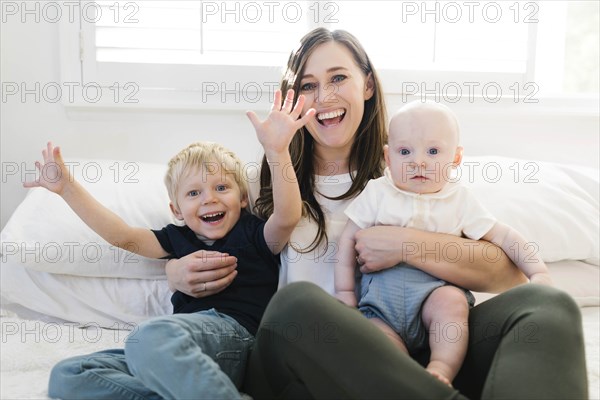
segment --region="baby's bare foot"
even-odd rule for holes
[[[427,371],[436,378],[443,383],[451,387],[452,387],[452,385],[450,381],[443,373],[438,370],[434,368],[429,367],[428,366]]]

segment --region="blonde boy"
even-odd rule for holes
[[[60,173],[55,177],[40,176],[38,180],[25,184],[26,187],[42,186],[60,195],[86,223],[108,242],[141,255],[155,258],[182,257],[200,250],[211,251],[237,258],[237,275],[231,284],[219,293],[197,299],[176,291],[172,297],[175,315],[155,318],[140,325],[132,340],[127,340],[125,348],[76,357],[62,361],[52,369],[49,386],[49,395],[54,398],[182,398],[233,399],[240,398],[239,390],[244,375],[246,358],[265,308],[278,286],[278,254],[285,245],[301,216],[301,200],[296,177],[282,171],[291,163],[288,147],[294,133],[315,113],[312,109],[299,119],[304,99],[301,95],[293,109],[293,91],[288,92],[284,104],[278,91],[269,117],[261,123],[253,112],[248,114],[273,170],[274,211],[267,221],[263,221],[247,212],[248,198],[240,161],[233,153],[214,143],[195,143],[180,152],[170,161],[166,179],[172,213],[185,225],[170,225],[160,230],[132,227],[98,202],[70,176],[59,150],[49,143],[43,154],[45,163],[55,163]],[[48,170],[36,163],[41,172]]]

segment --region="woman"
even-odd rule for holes
[[[333,298],[333,270],[336,260],[336,243],[347,219],[342,211],[370,179],[381,176],[383,169],[383,146],[387,140],[385,110],[380,83],[368,57],[356,39],[345,31],[330,31],[320,28],[308,33],[291,55],[281,86],[282,91],[292,88],[307,97],[303,112],[314,107],[317,111],[316,117],[297,133],[289,148],[305,205],[305,216],[292,235],[290,243],[281,256],[280,288],[288,284],[273,297],[259,328],[246,379],[246,391],[259,398],[587,398],[587,388],[580,312],[570,297],[554,289],[533,285],[519,286],[473,308],[469,320],[470,338],[467,356],[452,388],[442,384],[409,357],[395,349],[392,343],[355,310],[345,306]],[[398,227],[378,226],[359,232],[356,236],[357,259],[363,273],[373,272],[402,263],[410,264],[430,274],[462,287],[476,291],[501,292],[527,281],[502,252],[492,263],[487,255],[490,245],[449,236]],[[171,287],[196,296],[209,295],[223,289],[235,276],[234,263],[218,258],[189,257],[168,263],[167,273]],[[261,189],[254,210],[263,218],[273,212],[269,169],[262,168]],[[445,260],[442,249],[449,245],[463,249],[455,259]],[[440,327],[438,340],[452,340],[450,327]],[[425,362],[428,354],[415,354],[413,358]]]

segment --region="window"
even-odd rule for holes
[[[277,65],[289,50],[289,46],[309,28],[302,15],[307,12],[306,5],[295,2],[288,2],[282,6],[275,2],[258,3],[254,2],[176,1],[149,1],[138,3],[121,3],[121,10],[127,10],[128,15],[116,20],[117,5],[106,2],[100,2],[103,18],[99,18],[95,25],[96,60],[100,62],[115,62],[222,65]]]
[[[290,51],[304,33],[317,26],[351,31],[362,42],[380,73],[387,94],[403,94],[421,91],[466,91],[477,97],[486,85],[491,85],[497,95],[526,96],[568,93],[591,93],[598,96],[598,1],[548,1],[210,1],[118,1],[82,2],[80,23],[61,28],[64,42],[63,58],[66,62],[65,75],[106,87],[135,85],[137,97],[151,102],[159,99],[189,104],[210,104],[209,95],[221,98],[212,104],[229,102],[227,107],[267,101],[261,93],[272,91],[276,87]]]
[[[592,1],[571,3],[568,5],[565,37],[564,76],[562,88],[565,93],[598,93],[600,89],[599,80],[600,76],[599,69],[600,57],[599,50],[600,2]]]

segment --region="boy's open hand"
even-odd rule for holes
[[[72,178],[64,163],[59,147],[54,147],[51,142],[48,141],[47,148],[42,151],[44,161],[42,165],[38,160],[34,163],[39,172],[39,177],[34,181],[24,182],[23,186],[27,188],[39,187],[43,187],[57,194],[61,195],[68,184],[72,182]]]
[[[262,123],[254,112],[248,110],[247,115],[254,127],[259,141],[263,147],[267,156],[270,154],[280,154],[287,151],[290,143],[296,131],[306,124],[309,119],[316,113],[315,109],[310,109],[300,120],[299,117],[302,111],[305,99],[303,95],[299,96],[295,106],[293,106],[294,92],[291,88],[287,93],[285,100],[282,106],[281,102],[282,94],[280,90],[275,91],[274,102],[271,111],[266,119]]]

